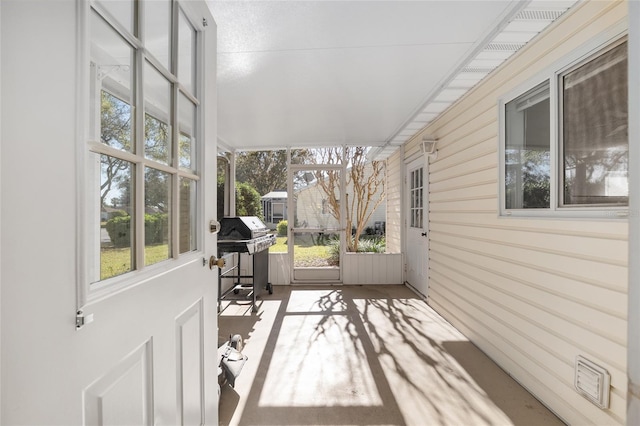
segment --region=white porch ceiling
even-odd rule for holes
[[[388,155],[440,114],[478,82],[570,7],[576,1],[469,1],[434,0],[430,1],[209,1],[218,29],[218,110],[219,142],[222,148],[232,150],[257,150],[290,147],[314,147],[347,144],[379,147],[374,154],[380,158]]]

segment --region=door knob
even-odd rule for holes
[[[225,259],[217,259],[216,256],[212,255],[209,260],[209,267],[211,270],[215,266],[219,267],[217,268],[223,268],[221,267],[225,266]]]
[[[426,237],[427,236],[427,232],[423,232],[422,231],[421,236]]]

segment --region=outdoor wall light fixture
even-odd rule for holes
[[[429,157],[429,159],[433,160],[437,159],[438,150],[436,150],[437,140],[430,136],[423,136],[421,148],[424,155]]]

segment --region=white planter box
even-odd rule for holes
[[[402,284],[402,253],[345,253],[343,263],[343,284]],[[273,285],[290,285],[290,259],[288,253],[271,253],[269,256],[269,282]]]
[[[402,284],[402,253],[345,253],[343,263],[343,284]]]

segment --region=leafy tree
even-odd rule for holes
[[[128,103],[103,90],[101,94],[101,143],[125,151],[132,151],[132,108]],[[119,198],[112,198],[113,203],[119,202],[121,206],[128,206],[131,201],[133,187],[131,183],[133,169],[129,162],[106,155],[101,155],[101,168],[103,176],[101,187],[101,205],[105,205],[106,200],[112,190],[118,189]],[[170,160],[169,153],[170,145],[169,128],[166,123],[146,113],[145,118],[145,157],[167,164]],[[156,169],[147,168],[145,172],[145,206],[153,208],[159,212],[167,212],[169,207],[169,175]]]
[[[247,183],[241,182],[236,182],[236,213],[240,216],[257,216],[261,219],[263,219],[263,214],[260,196],[257,190]]]
[[[252,187],[247,183],[236,182],[236,215],[241,216],[256,216],[263,220],[264,217],[262,207],[260,194]],[[224,218],[224,180],[219,177],[217,184],[217,201],[218,219]]]
[[[129,104],[105,91],[101,91],[101,130],[100,139],[103,144],[119,149],[127,151],[131,151],[131,132],[132,128],[131,123],[132,110]],[[101,169],[104,176],[101,186],[101,206],[105,206],[105,201],[112,189],[121,185],[121,180],[129,174],[124,172],[131,166],[129,162],[106,155],[101,155]]]
[[[385,198],[385,172],[384,162],[376,161],[368,163],[366,157],[367,147],[333,147],[316,150],[317,162],[324,164],[339,164],[348,163],[346,186],[351,193],[344,193],[344,199],[346,214],[346,229],[354,229],[354,238],[347,238],[347,251],[357,253],[361,235],[373,213]],[[327,197],[329,211],[339,222],[340,214],[340,172],[333,170],[325,170],[315,172],[316,181]]]
[[[236,154],[236,180],[239,182],[244,182],[248,183],[257,190],[260,195],[264,195],[272,191],[279,190],[286,190],[287,186],[287,155],[286,150],[276,150],[274,151],[262,151],[240,152]],[[311,159],[311,151],[304,149],[298,149],[291,152],[293,162],[297,162],[306,161]]]

